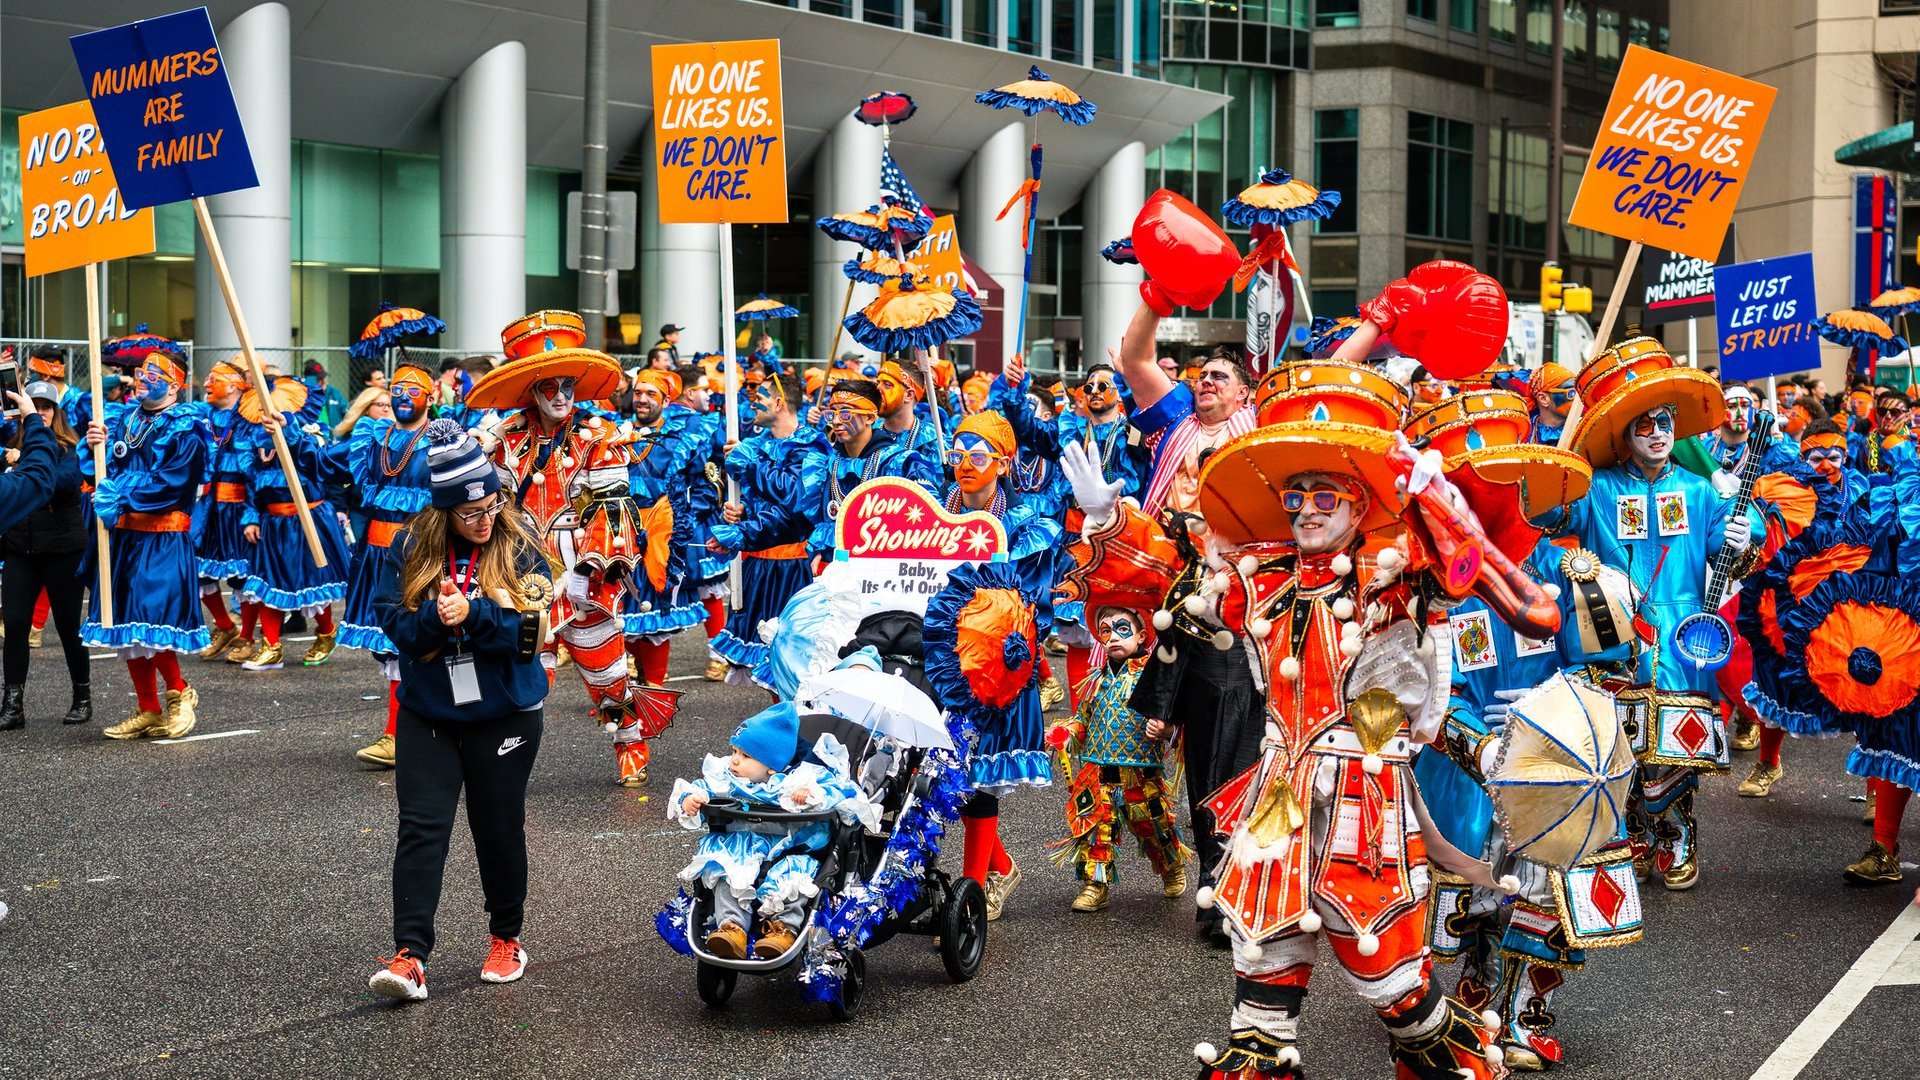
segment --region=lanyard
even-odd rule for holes
[[[479,553],[477,547],[467,561],[466,576],[462,581],[456,563],[451,544],[448,551],[448,576],[455,584],[461,596],[467,596],[475,578]],[[453,635],[457,640],[464,635],[462,630],[456,626],[453,630]]]

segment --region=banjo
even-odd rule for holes
[[[1699,671],[1716,670],[1725,665],[1730,657],[1734,641],[1732,628],[1717,612],[1730,587],[1733,570],[1740,553],[1725,543],[1710,559],[1701,610],[1687,616],[1674,629],[1674,647]],[[1763,412],[1756,416],[1745,454],[1737,467],[1738,488],[1729,512],[1729,517],[1747,514],[1761,469],[1761,461],[1771,440],[1774,419],[1771,413]]]

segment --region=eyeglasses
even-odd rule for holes
[[[497,497],[489,505],[472,510],[455,510],[454,514],[465,524],[472,525],[495,519],[504,511],[506,504],[504,498]]]
[[[1116,384],[1110,381],[1100,381],[1086,383],[1083,389],[1087,395],[1101,395],[1116,390]]]
[[[1310,502],[1315,511],[1325,514],[1334,512],[1341,503],[1356,501],[1357,496],[1333,489],[1323,488],[1310,491],[1291,489],[1281,492],[1281,502],[1284,510],[1289,513],[1298,513]]]
[[[839,406],[830,410],[828,414],[833,420],[842,424],[851,424],[858,420],[871,419],[877,416],[877,411],[870,408],[852,408],[844,406]]]
[[[1000,455],[981,449],[966,450],[952,449],[946,453],[945,461],[948,466],[955,468],[964,463],[976,470],[985,470],[995,461],[1000,459]]]
[[[1875,412],[1880,415],[1885,416],[1896,416],[1903,415],[1909,411],[1909,406],[1898,404],[1882,406],[1876,407]]]
[[[1817,449],[1807,451],[1804,458],[1809,464],[1832,463],[1837,464],[1844,461],[1845,450],[1837,448]]]

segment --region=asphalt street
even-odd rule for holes
[[[233,734],[169,745],[109,743],[98,730],[132,710],[124,668],[110,658],[93,662],[102,723],[88,730],[58,726],[67,694],[53,643],[36,652],[26,731],[0,734],[0,896],[13,910],[0,925],[0,1075],[49,1076],[149,1073],[180,1076],[1190,1077],[1194,1041],[1224,1040],[1231,962],[1194,938],[1191,900],[1165,901],[1143,861],[1124,862],[1113,908],[1092,917],[1067,911],[1078,882],[1046,862],[1042,846],[1062,832],[1059,791],[1022,793],[1008,802],[1005,832],[1026,879],[993,929],[979,978],[953,986],[925,939],[899,937],[869,953],[870,990],[860,1017],[840,1025],[788,983],[745,978],[727,1010],[710,1011],[696,997],[692,964],[661,943],[652,924],[695,840],[665,820],[664,797],[765,695],[700,681],[704,644],[687,635],[676,642],[673,673],[688,692],[679,720],[656,743],[651,787],[637,792],[615,788],[609,739],[585,719],[585,696],[570,671],[558,680],[529,798],[532,882],[524,940],[533,960],[522,983],[496,987],[478,981],[487,935],[469,840],[456,830],[425,1003],[398,1007],[367,993],[376,955],[390,951],[389,865],[395,829],[391,777],[351,758],[384,723],[384,685],[369,657],[343,652],[325,667],[259,674],[189,661],[188,677],[202,690],[198,735]],[[1705,876],[1693,893],[1648,895],[1646,940],[1597,954],[1557,1001],[1570,1078],[1748,1078],[1802,1024],[1912,901],[1920,873],[1895,888],[1849,889],[1838,873],[1869,841],[1842,742],[1788,742],[1786,778],[1764,802],[1734,797],[1749,756],[1702,797]],[[1920,986],[1881,985],[1827,1013],[1837,1024],[1799,1076],[1864,1080],[1920,1076]],[[1317,1080],[1391,1076],[1380,1026],[1324,965],[1308,995],[1302,1047],[1307,1074]]]

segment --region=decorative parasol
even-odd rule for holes
[[[858,667],[833,669],[804,681],[796,694],[807,710],[826,712],[852,721],[873,732],[912,747],[954,749],[954,744],[939,707],[924,692],[899,675]]]
[[[903,206],[888,202],[865,210],[830,215],[816,220],[817,227],[833,239],[855,243],[872,251],[894,251],[897,257],[902,249],[917,244],[931,227],[931,219],[925,215]]]
[[[1920,310],[1920,288],[1902,287],[1882,292],[1865,305],[1865,309],[1884,318],[1912,313]]]
[[[1822,316],[1814,324],[1821,338],[1852,349],[1872,349],[1884,354],[1905,352],[1907,348],[1907,342],[1876,314],[1856,308],[1836,310]]]
[[[1558,672],[1512,705],[1497,758],[1486,782],[1512,855],[1566,870],[1618,837],[1637,761],[1610,696],[1585,683]]]
[[[849,259],[843,266],[843,273],[851,281],[880,285],[908,274],[918,280],[927,277],[924,267],[910,260],[903,260],[892,255],[874,251],[864,258]]]
[[[143,322],[136,325],[132,334],[110,339],[102,347],[102,356],[107,363],[128,368],[136,366],[151,353],[158,351],[178,360],[184,356],[184,350],[174,340],[149,332],[149,324]]]
[[[905,275],[884,287],[876,300],[844,320],[845,329],[860,344],[882,353],[927,349],[978,330],[985,320],[979,305],[966,290],[923,287]]]
[[[1133,239],[1129,236],[1110,241],[1100,252],[1102,258],[1116,265],[1138,265],[1139,261],[1133,245]]]
[[[741,323],[757,321],[798,317],[800,313],[797,308],[784,302],[767,297],[765,293],[759,293],[754,300],[749,301],[735,310],[736,320]]]
[[[398,307],[387,301],[381,301],[379,312],[364,328],[358,340],[348,349],[352,357],[363,360],[379,360],[387,349],[401,344],[404,339],[415,334],[438,335],[446,330],[446,325],[441,319],[415,308]]]
[[[1221,205],[1223,220],[1252,229],[1254,244],[1234,276],[1236,291],[1243,290],[1256,274],[1264,270],[1273,279],[1279,280],[1279,269],[1284,266],[1297,295],[1302,293],[1300,272],[1292,253],[1286,228],[1299,221],[1328,218],[1342,202],[1338,191],[1322,191],[1292,177],[1286,169],[1277,167],[1263,172],[1257,183]],[[1263,367],[1271,363],[1278,350],[1283,335],[1268,334],[1268,346],[1272,353],[1261,358]],[[1276,287],[1264,291],[1269,316],[1276,321],[1280,313],[1273,308],[1280,296]]]
[[[881,91],[860,100],[852,115],[864,124],[886,128],[893,124],[901,123],[912,117],[917,110],[917,106],[909,94],[895,91]]]
[[[1054,82],[1038,66],[1029,66],[1028,78],[975,94],[976,102],[995,109],[1013,108],[1023,113],[1031,119],[1030,174],[996,218],[1001,221],[1016,204],[1024,203],[1023,242],[1025,257],[1023,269],[1021,302],[1015,354],[1024,355],[1027,307],[1037,225],[1036,204],[1043,171],[1043,147],[1038,138],[1038,116],[1043,112],[1051,112],[1072,125],[1083,126],[1094,119],[1096,106],[1071,89]]]

